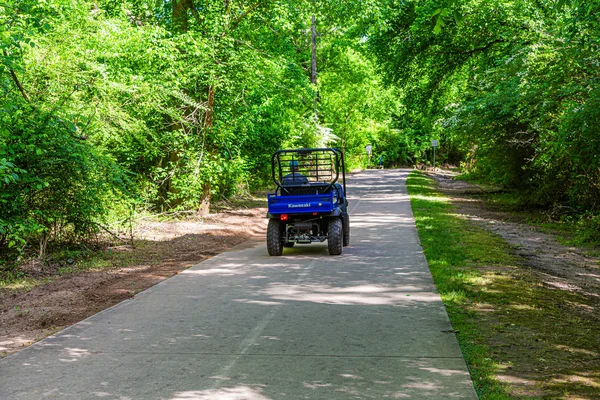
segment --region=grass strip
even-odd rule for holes
[[[482,226],[466,219],[457,213],[449,198],[438,192],[434,181],[415,171],[409,175],[407,184],[421,242],[434,279],[454,328],[480,399],[546,398],[585,399],[600,398],[600,365],[598,353],[600,338],[596,333],[600,327],[600,322],[589,299],[572,292],[547,288],[533,271],[522,267],[522,261],[515,256],[510,247],[501,237],[485,230]]]
[[[467,307],[472,300],[474,288],[474,280],[481,279],[481,274],[467,266],[474,262],[501,263],[509,265],[513,264],[513,260],[505,244],[501,239],[488,235],[454,215],[454,209],[449,199],[434,190],[434,182],[417,172],[412,172],[408,179],[407,184],[421,242],[434,279],[455,330],[459,331],[457,336],[477,391],[480,398],[506,398],[504,388],[493,378],[500,366],[487,356],[489,352],[485,345],[474,314]]]

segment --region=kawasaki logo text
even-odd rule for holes
[[[305,203],[301,204],[288,204],[288,208],[303,208],[310,207],[310,203]]]

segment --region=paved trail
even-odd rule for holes
[[[169,399],[173,400],[362,399],[408,398],[421,399],[477,398],[455,337],[445,332],[451,329],[445,310],[432,282],[419,242],[405,186],[407,171],[369,171],[353,177],[348,185],[352,231],[350,247],[345,248],[342,256],[328,256],[326,243],[285,249],[283,257],[268,257],[264,243],[214,257],[116,306],[98,314],[16,354],[0,360],[0,399]]]

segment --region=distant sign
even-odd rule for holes
[[[431,146],[434,147],[438,147],[439,143],[439,141],[437,140],[432,140],[431,142]]]
[[[368,155],[371,155],[372,153],[372,147],[371,145],[367,145],[366,147],[366,151]]]

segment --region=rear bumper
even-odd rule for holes
[[[313,213],[288,213],[287,214],[291,225],[295,220],[304,219],[312,219],[320,217],[340,217],[343,213],[340,208],[337,208],[331,212],[327,213],[317,213],[316,215]],[[267,213],[265,218],[276,219],[280,219],[281,213],[277,214]]]

